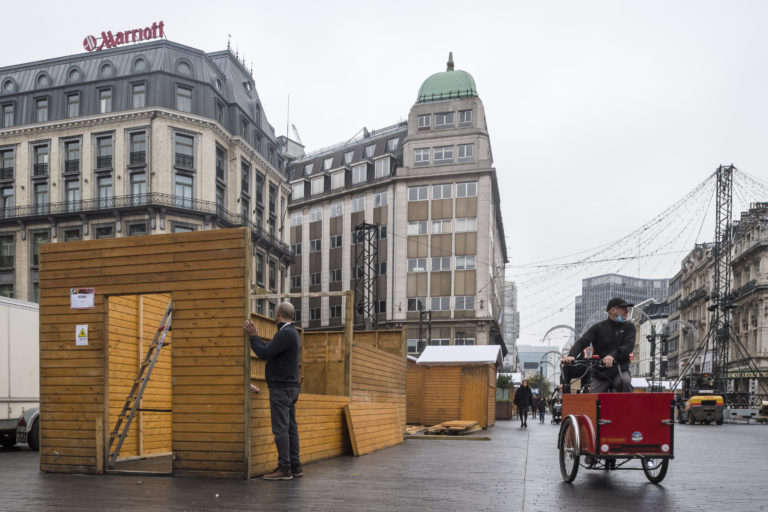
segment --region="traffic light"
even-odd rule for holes
[[[661,355],[665,357],[668,353],[668,336],[666,335],[662,335],[661,338]]]

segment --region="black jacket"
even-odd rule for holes
[[[298,332],[292,323],[287,324],[283,322],[277,324],[278,331],[270,342],[266,343],[258,336],[250,336],[250,344],[253,351],[259,358],[266,360],[265,377],[269,388],[287,387],[299,387],[299,366],[300,340]]]
[[[591,326],[581,338],[577,340],[569,352],[569,356],[577,356],[591,344],[593,348],[593,354],[599,355],[603,358],[609,355],[613,356],[614,360],[618,363],[622,371],[627,371],[630,363],[630,354],[634,349],[636,329],[631,322],[620,323],[607,319]]]
[[[530,386],[525,387],[521,386],[516,390],[513,402],[519,408],[527,408],[531,407],[532,403],[532,392]]]

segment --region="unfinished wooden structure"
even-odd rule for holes
[[[409,361],[407,367],[407,422],[411,424],[434,425],[452,420],[475,421],[484,429],[495,424],[496,373],[502,363],[500,347],[495,345],[486,346],[428,346],[416,362]]]
[[[241,325],[250,312],[251,286],[251,234],[244,228],[211,231],[48,244],[40,247],[40,364],[41,368],[40,467],[44,472],[101,473],[108,470],[108,438],[122,403],[169,300],[173,301],[172,331],[163,348],[137,415],[120,452],[120,459],[166,455],[172,474],[244,479],[272,470],[277,464],[269,417],[268,392],[263,381],[263,362],[254,360]],[[305,377],[297,407],[303,463],[348,453],[351,449],[343,411],[345,405],[358,402],[385,402],[398,410],[400,424],[405,424],[405,341],[403,331],[354,332],[350,330],[339,333],[302,333],[302,372]],[[72,309],[70,301],[70,289],[95,288],[92,309]],[[269,339],[276,329],[272,320],[259,317],[260,335]],[[87,326],[87,344],[76,342],[83,326]],[[263,390],[258,394],[249,392],[252,381]]]

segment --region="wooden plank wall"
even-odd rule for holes
[[[487,395],[488,425],[489,426],[495,425],[496,411],[496,380],[497,374],[495,365],[488,365]]]
[[[344,407],[347,426],[350,433],[352,450],[355,456],[364,455],[385,448],[403,443],[403,432],[400,417],[395,407],[390,404],[375,402],[358,402],[352,403]]]
[[[352,393],[351,400],[353,404],[366,403],[373,403],[392,407],[397,412],[402,433],[405,429],[406,409],[406,358],[369,346],[359,345],[355,343],[352,347]]]
[[[344,332],[334,331],[309,331],[304,333],[302,349],[302,363],[304,367],[304,380],[302,384],[302,392],[326,395],[334,395],[341,396],[345,395],[344,348]]]
[[[96,440],[96,417],[108,425],[108,398],[105,379],[107,338],[105,297],[119,295],[171,293],[174,303],[172,356],[173,390],[172,434],[174,453],[174,475],[247,478],[250,449],[247,384],[248,348],[244,344],[242,321],[248,310],[247,304],[250,282],[250,233],[243,228],[233,229],[50,244],[41,245],[40,299],[41,423],[40,470],[55,472],[97,472],[97,442],[106,443],[106,437]],[[69,288],[96,287],[95,308],[88,310],[70,310]],[[78,324],[89,324],[89,346],[75,346],[75,329]]]
[[[139,352],[138,339],[139,316],[138,311],[138,295],[110,297],[108,303],[108,317],[109,323],[108,338],[109,344],[108,357],[109,373],[108,371],[109,417],[106,429],[110,432],[113,430],[126,399],[137,376],[137,356]],[[133,422],[121,448],[121,458],[132,457],[139,455],[138,427],[141,419],[137,417]]]
[[[423,399],[424,377],[425,367],[417,365],[415,361],[408,360],[406,374],[406,423],[420,425],[424,424],[423,418]]]
[[[446,421],[459,419],[461,408],[461,366],[430,366],[424,367],[423,402],[422,420],[424,425],[434,425]]]
[[[466,421],[477,421],[482,428],[488,427],[488,402],[487,398],[488,388],[488,375],[487,366],[475,366],[463,366],[461,378],[462,383],[460,415],[455,419]]]
[[[341,396],[330,396],[302,393],[296,405],[300,444],[300,456],[303,463],[308,463],[349,453],[351,449],[344,421],[344,406],[349,405],[349,398]],[[277,468],[277,454],[271,427],[268,390],[254,395],[251,401],[251,474],[255,476],[269,472]]]
[[[405,329],[399,330],[384,330],[362,331],[354,331],[353,336],[353,343],[362,346],[369,346],[401,357],[406,360],[406,350],[407,346]]]

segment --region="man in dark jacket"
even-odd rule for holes
[[[294,314],[294,306],[287,301],[277,305],[275,316],[278,330],[271,341],[266,344],[258,335],[258,331],[254,323],[249,319],[244,322],[243,327],[248,334],[251,348],[258,357],[266,361],[265,375],[269,393],[272,429],[278,453],[278,467],[274,472],[264,475],[265,480],[289,480],[295,477],[303,476],[299,454],[299,441],[295,407],[299,392],[299,367],[300,339],[297,331],[293,324]]]
[[[531,407],[532,401],[532,392],[528,384],[527,380],[523,380],[520,387],[516,390],[513,403],[518,407],[518,413],[521,423],[520,427],[527,427],[528,408]]]
[[[592,393],[606,392],[612,387],[615,392],[632,392],[631,377],[629,371],[630,355],[634,348],[636,331],[634,325],[627,319],[629,310],[633,305],[620,298],[611,298],[607,305],[608,319],[592,325],[582,337],[576,341],[567,356],[562,359],[566,363],[573,362],[576,356],[591,344],[593,348],[593,353],[602,357],[602,361],[607,370],[593,372],[590,387]]]

